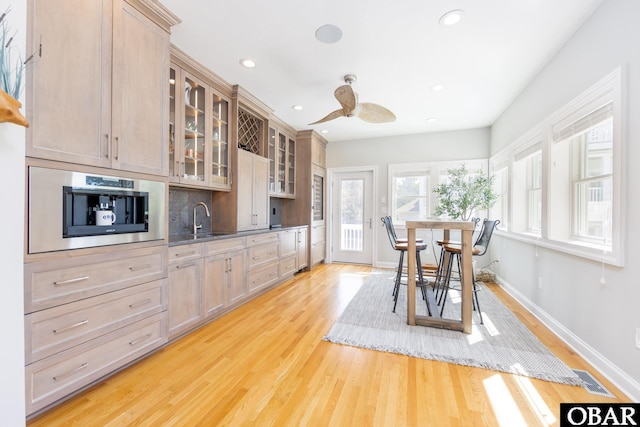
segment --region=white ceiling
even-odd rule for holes
[[[277,117],[297,129],[328,130],[323,136],[330,141],[336,141],[490,126],[515,97],[603,0],[285,0],[159,0],[183,21],[172,30],[171,42],[230,84],[238,84],[271,108]],[[353,85],[360,101],[377,103],[385,106],[395,113],[397,121],[386,124],[370,124],[355,118],[341,118],[319,125],[308,125],[340,107],[333,94],[347,73],[355,73],[359,80]],[[316,28],[332,23],[342,29],[343,38],[335,44],[321,43],[315,39]],[[459,8],[465,12],[462,21],[453,27],[440,26],[439,19],[444,12]],[[256,60],[256,69],[246,69],[238,64],[241,57]],[[433,93],[431,86],[442,84],[445,90]],[[293,111],[293,104],[303,105],[303,111]],[[431,117],[438,119],[430,124],[425,120]]]

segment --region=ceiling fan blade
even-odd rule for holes
[[[337,118],[340,117],[346,116],[346,115],[342,109],[340,109],[332,112],[323,118],[319,120],[309,124],[310,125],[312,125],[329,121]]]
[[[357,101],[356,96],[351,86],[347,84],[339,87],[335,90],[334,95],[339,102],[343,108],[345,115],[347,115],[353,112],[357,105]]]
[[[380,105],[372,103],[360,103],[357,115],[361,119],[368,122],[373,123],[383,123],[392,122],[396,120],[396,116],[392,112],[386,108]]]

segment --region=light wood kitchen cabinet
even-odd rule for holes
[[[229,167],[230,154],[229,145],[229,99],[216,92],[213,88],[187,70],[173,63],[170,68],[169,91],[170,95],[168,152],[169,156],[169,181],[187,187],[201,187],[220,190],[230,190]]]
[[[269,195],[276,197],[294,198],[296,194],[296,170],[296,144],[295,139],[290,136],[283,129],[276,127],[270,127],[268,139],[269,173]]]
[[[308,245],[308,227],[299,227],[296,232],[297,240],[297,244],[296,248],[297,254],[297,261],[296,266],[297,272],[308,266]]]
[[[26,413],[31,414],[84,387],[166,343],[166,311],[146,318],[142,320],[56,354],[26,366],[25,372],[26,380]]]
[[[89,340],[165,310],[167,302],[166,287],[162,279],[90,298],[82,299],[75,302],[25,315],[26,336],[31,338],[26,343],[25,359],[28,364]]]
[[[203,259],[201,257],[201,244],[192,244],[170,248],[168,293],[169,299],[168,309],[169,315],[169,338],[172,338],[188,330],[198,324],[204,317],[201,298],[202,292]]]
[[[167,342],[167,265],[168,251],[166,245],[131,249],[114,248],[105,252],[68,256],[52,255],[42,260],[27,260],[24,265],[25,344],[27,415],[35,412],[91,383]]]
[[[279,278],[279,263],[280,259],[279,248],[279,232],[270,232],[249,237],[247,243],[247,262],[246,283],[248,292],[253,293],[269,286],[277,282]]]
[[[238,150],[238,177],[237,182],[238,190],[238,231],[252,230],[269,228],[269,194],[268,196],[269,163],[268,159],[248,152],[244,150]]]
[[[230,239],[226,240],[209,242],[205,243],[204,254],[207,255],[205,259],[205,269],[204,282],[202,287],[205,316],[210,316],[215,313],[242,300],[246,295],[244,275],[245,269],[245,255],[244,251],[245,245],[244,239]]]
[[[169,58],[169,29],[180,21],[156,1],[146,0],[110,0],[100,1],[68,0],[52,2],[48,0],[28,0],[28,50],[38,56],[27,65],[27,116],[31,124],[27,131],[26,156],[167,176],[168,172],[168,159],[164,143],[167,139]]]
[[[280,241],[280,256],[281,260],[280,269],[280,277],[291,276],[296,272],[308,266],[307,258],[307,227],[301,227],[284,230],[279,233]]]
[[[326,185],[325,154],[327,142],[320,134],[311,130],[307,130],[296,133],[296,179],[297,193],[295,199],[283,200],[282,207],[282,223],[296,225],[308,224],[310,227],[307,232],[306,268],[311,269],[313,265],[323,261],[325,257],[326,238],[325,233]],[[300,262],[298,268],[303,268]]]

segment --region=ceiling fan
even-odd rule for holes
[[[395,121],[396,117],[390,110],[380,105],[372,103],[358,103],[358,99],[357,95],[353,90],[351,86],[357,80],[357,76],[353,74],[348,74],[343,77],[346,84],[339,87],[335,90],[334,95],[343,108],[334,111],[323,118],[310,124],[311,125],[326,122],[341,117],[352,117],[356,116],[367,122],[374,123],[385,123]]]

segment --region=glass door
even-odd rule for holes
[[[276,132],[274,128],[270,127],[269,129],[268,146],[268,157],[270,161],[269,172],[269,193],[275,193],[276,189],[276,151]]]
[[[228,131],[228,101],[217,95],[213,94],[211,118],[212,123],[210,141],[212,152],[210,163],[210,184],[213,186],[229,187],[229,154]]]
[[[332,203],[333,220],[331,225],[332,231],[332,261],[349,263],[372,264],[373,208],[373,197],[372,192],[373,174],[371,170],[361,172],[354,172],[336,173],[332,179],[333,188]]]
[[[183,173],[181,177],[187,180],[203,182],[204,184],[205,178],[204,158],[205,152],[205,87],[193,79],[185,75],[184,82],[184,160]]]
[[[170,71],[169,105],[170,110],[169,117],[169,146],[168,150],[169,154],[169,176],[172,177],[177,176],[179,173],[176,166],[176,158],[175,154],[176,148],[176,94],[178,82],[177,77],[177,72],[175,68],[171,66]]]
[[[287,180],[286,193],[291,196],[295,196],[295,166],[296,144],[293,139],[289,138],[288,140],[287,157]]]
[[[286,181],[285,177],[286,171],[285,166],[286,160],[287,138],[285,134],[279,133],[278,136],[277,168],[277,181],[276,192],[282,194],[285,190],[285,185]]]

